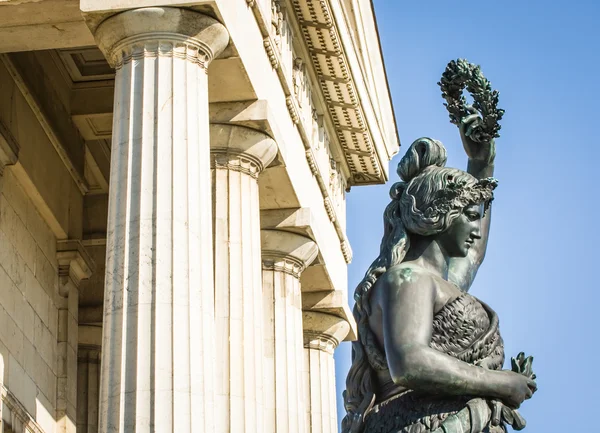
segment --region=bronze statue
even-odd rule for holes
[[[516,410],[523,401],[531,397],[537,387],[531,367],[532,358],[519,354],[513,361],[513,371],[501,371],[504,360],[503,342],[498,329],[498,317],[489,306],[467,293],[485,254],[490,225],[492,198],[497,182],[493,177],[495,152],[494,138],[498,137],[503,111],[497,108],[498,96],[478,67],[460,59],[449,63],[440,84],[452,122],[458,125],[464,148],[469,159],[467,172],[446,167],[446,150],[440,142],[429,138],[418,139],[410,147],[398,166],[398,173],[402,180],[391,187],[391,202],[384,211],[384,231],[380,253],[356,289],[354,314],[358,325],[359,340],[353,343],[353,361],[347,378],[344,398],[347,414],[342,423],[342,433],[496,433],[505,432],[507,423],[520,431],[526,423]],[[473,95],[474,103],[470,107],[462,95],[464,87]]]

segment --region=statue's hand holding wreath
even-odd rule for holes
[[[494,138],[482,142],[478,142],[472,139],[471,136],[472,132],[482,124],[482,118],[472,106],[467,106],[467,109],[470,114],[466,117],[462,118],[458,126],[462,142],[465,152],[470,160],[480,162],[486,165],[493,165],[496,155],[495,142]]]
[[[450,115],[450,121],[458,126],[465,151],[470,160],[479,162],[488,165],[492,165],[495,157],[495,147],[494,138],[499,137],[500,127],[499,123],[505,111],[497,108],[499,93],[491,88],[491,84],[482,74],[479,66],[470,63],[462,58],[449,63],[439,82],[443,97],[446,101],[445,105]],[[473,104],[469,105],[462,93],[465,88],[473,96]]]

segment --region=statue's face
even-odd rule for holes
[[[477,240],[481,239],[481,235],[480,231],[482,218],[484,213],[484,204],[475,204],[466,207],[460,216],[455,219],[447,230],[438,235],[438,241],[440,245],[450,257],[466,257],[470,249]]]

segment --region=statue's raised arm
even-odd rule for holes
[[[532,358],[520,354],[513,362],[513,371],[503,371],[504,351],[496,314],[489,306],[467,293],[485,253],[489,231],[490,207],[497,181],[492,176],[495,153],[494,142],[503,112],[497,109],[497,92],[493,91],[477,67],[461,60],[449,64],[440,84],[453,122],[457,124],[469,159],[468,172],[446,167],[446,150],[440,141],[422,137],[412,144],[399,164],[397,172],[402,180],[390,188],[391,201],[384,211],[384,233],[379,254],[356,289],[354,315],[358,325],[358,341],[353,342],[352,365],[347,378],[344,398],[347,414],[342,423],[342,433],[505,433],[506,423],[519,431],[526,423],[515,409],[538,389],[531,367]],[[470,107],[460,93],[465,86],[473,95],[475,103]]]
[[[495,145],[495,138],[499,138],[500,122],[505,111],[498,108],[499,92],[492,89],[491,84],[483,75],[479,66],[471,64],[463,59],[449,62],[438,84],[442,91],[442,95],[446,101],[445,105],[450,115],[450,121],[458,126],[463,146],[468,158],[467,172],[479,179],[490,177],[494,175],[494,163],[496,154]],[[460,287],[464,291],[468,291],[483,260],[486,252],[492,212],[490,207],[481,222],[481,239],[475,242],[466,258],[452,258],[449,267],[449,279]],[[469,105],[462,93],[465,88],[473,96],[473,104]]]

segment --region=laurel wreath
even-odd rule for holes
[[[482,117],[472,123],[466,133],[474,142],[488,142],[500,136],[498,131],[502,128],[499,123],[503,116],[504,110],[497,108],[499,92],[492,89],[491,84],[483,75],[479,66],[470,63],[464,59],[449,62],[438,84],[442,91],[442,96],[446,101],[445,105],[449,113],[451,123],[458,125],[468,116],[474,114],[476,110]],[[474,100],[472,107],[468,103],[462,92],[466,88]]]

